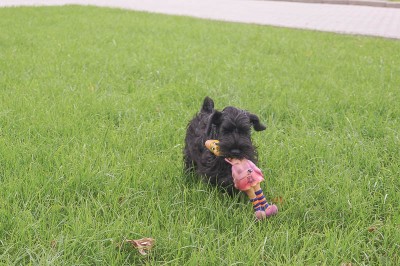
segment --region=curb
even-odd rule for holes
[[[265,1],[269,1],[290,2],[308,3],[321,4],[326,4],[347,5],[352,5],[365,6],[375,7],[396,8],[400,8],[400,2],[379,1],[367,0],[263,0]]]

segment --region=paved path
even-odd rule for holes
[[[122,8],[166,14],[189,16],[208,19],[277,26],[293,28],[298,28],[341,33],[349,34],[378,36],[388,38],[400,39],[400,8],[360,6],[356,5],[317,4],[293,2],[246,0],[29,0],[0,0],[0,6],[29,5],[61,5],[70,4],[91,5]]]

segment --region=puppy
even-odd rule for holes
[[[230,194],[236,191],[233,184],[232,171],[231,165],[224,160],[224,158],[234,158],[241,159],[245,158],[257,164],[257,151],[251,140],[251,128],[253,127],[255,131],[264,131],[266,128],[260,121],[256,115],[234,107],[229,106],[220,111],[214,109],[214,101],[210,98],[206,96],[200,111],[188,124],[185,140],[184,155],[184,159],[185,169],[196,173],[204,178],[209,184],[217,186],[225,190]],[[205,147],[205,142],[210,139],[218,139],[220,151],[223,156],[216,156]]]

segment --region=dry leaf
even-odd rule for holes
[[[284,201],[282,197],[280,196],[273,198],[270,200],[274,203],[283,204]]]
[[[57,241],[56,240],[52,240],[51,243],[51,248],[56,249],[57,247]]]
[[[147,255],[146,251],[148,251],[154,246],[155,240],[151,238],[141,238],[143,239],[133,240],[125,240],[125,242],[130,243],[133,247],[138,249],[139,253],[143,255]]]
[[[123,204],[125,200],[125,197],[122,196],[118,198],[118,202],[119,204]]]

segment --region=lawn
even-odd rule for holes
[[[0,8],[0,265],[67,265],[340,265],[344,263],[358,265],[398,265],[400,261],[400,120],[400,41],[201,20],[103,8],[68,6],[69,7]],[[263,222],[255,222],[250,205],[241,194],[232,198],[183,173],[182,148],[187,123],[199,109],[206,94],[215,99],[217,109],[232,104],[257,114],[269,129],[253,135],[259,154],[259,165],[267,178],[262,187],[268,199],[275,199],[280,209],[278,216]],[[156,244],[146,257],[123,242],[127,239],[138,239],[144,237],[155,238]]]

